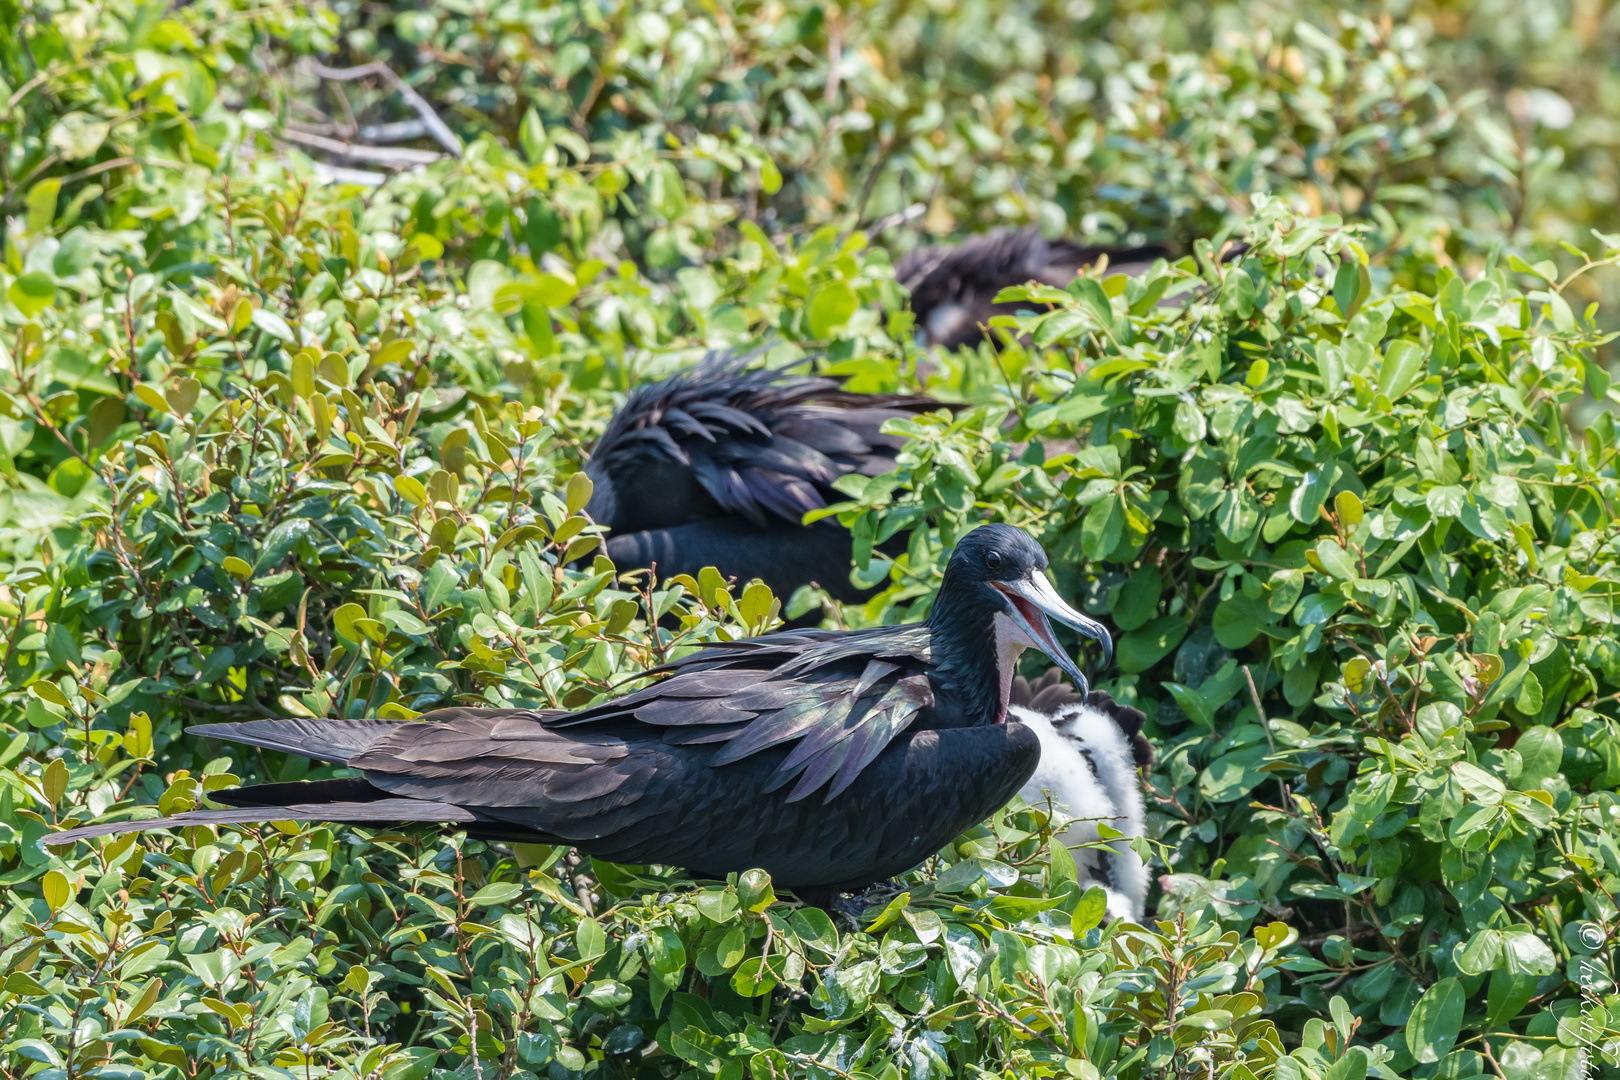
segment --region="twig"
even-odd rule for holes
[[[926,203],[916,202],[897,212],[878,219],[864,230],[866,236],[870,241],[890,229],[903,226],[925,215],[928,209]]]
[[[1063,1050],[1044,1034],[1032,1028],[995,1002],[970,991],[970,996],[987,1012],[1015,1026],[1025,1033],[1038,1039],[1054,1052],[1062,1054]]]
[[[407,141],[425,136],[428,132],[427,124],[420,120],[397,121],[373,125],[361,125],[357,129],[331,123],[317,124],[288,120],[287,129],[308,134],[331,136],[346,135],[365,143],[390,143]]]
[[[1271,753],[1275,754],[1277,749],[1276,744],[1249,666],[1245,664],[1242,669],[1244,673],[1253,704],[1256,710],[1257,717],[1266,737]]]
[[[1266,737],[1271,755],[1275,755],[1277,751],[1276,743],[1249,665],[1243,665],[1242,667],[1253,704],[1256,710],[1258,720]],[[1291,802],[1290,793],[1282,777],[1278,776],[1277,781],[1281,798],[1281,805],[1287,807]]]
[[[1356,922],[1346,928],[1299,938],[1294,944],[1306,947],[1320,946],[1332,937],[1341,937],[1351,941],[1377,936],[1382,932],[1376,925],[1366,922]]]
[[[835,17],[829,24],[827,37],[828,75],[824,88],[824,103],[829,106],[835,103],[840,85],[841,77],[842,42],[841,37],[841,21]]]
[[[315,161],[314,166],[316,177],[322,184],[352,184],[368,187],[379,187],[388,180],[388,174],[366,170],[353,169],[329,164],[325,162]]]
[[[442,161],[445,155],[436,152],[403,148],[387,148],[366,146],[288,128],[280,133],[280,138],[299,145],[321,150],[353,161],[368,162],[402,169]]]
[[[353,81],[370,76],[377,76],[389,84],[418,114],[430,134],[453,155],[459,158],[463,153],[463,146],[459,139],[440,118],[431,105],[404,80],[380,60],[349,68],[331,68],[316,61],[311,61],[311,70],[319,77],[336,81]]]
[[[21,86],[10,98],[7,103],[7,110],[8,114],[29,93],[48,79],[48,72],[40,72]]]

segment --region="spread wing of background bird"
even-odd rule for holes
[[[803,515],[845,498],[831,486],[842,474],[878,475],[891,469],[903,439],[880,430],[888,420],[942,407],[938,401],[919,395],[853,393],[842,389],[842,380],[783,369],[746,369],[754,354],[712,354],[695,368],[634,390],[609,423],[586,465],[594,489],[587,508],[593,519],[610,529],[607,552],[621,568],[657,566],[661,575],[694,574],[706,564],[744,581],[758,576],[785,598],[801,585],[816,582],[843,601],[859,600],[864,594],[849,583],[851,543],[847,532],[832,521],[803,526]]]
[[[929,343],[951,349],[977,344],[983,337],[981,328],[991,317],[1016,311],[1020,303],[995,304],[994,299],[1002,289],[1034,281],[1058,287],[1066,286],[1084,268],[1108,256],[1110,271],[1131,274],[1144,272],[1154,259],[1168,257],[1167,249],[1156,247],[1118,248],[1087,247],[1065,240],[1048,241],[1033,227],[1018,229],[997,229],[956,243],[922,247],[905,254],[896,265],[896,280],[910,291],[912,309]]]
[[[596,444],[586,470],[595,485],[589,508],[594,519],[619,534],[733,515],[762,527],[776,521],[799,525],[804,514],[839,498],[830,485],[845,472],[870,476],[889,471],[903,439],[880,431],[887,420],[943,407],[930,397],[902,394],[860,394],[843,390],[841,379],[779,369],[746,369],[754,354],[712,354],[694,368],[633,391]]]

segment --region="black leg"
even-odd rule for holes
[[[834,888],[825,886],[815,887],[797,887],[791,890],[800,902],[808,906],[818,908],[830,914],[835,910],[834,906],[840,892]]]

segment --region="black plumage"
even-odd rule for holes
[[[1035,227],[1019,229],[997,229],[954,244],[925,246],[904,255],[896,265],[896,280],[910,291],[912,309],[929,344],[953,349],[977,344],[983,337],[982,327],[997,314],[1011,314],[1026,304],[993,302],[1002,289],[1034,282],[1062,288],[1083,269],[1108,256],[1110,270],[1132,274],[1144,272],[1154,259],[1168,257],[1168,250],[1158,247],[1116,248],[1088,247],[1065,240],[1046,241]]]
[[[969,533],[954,552],[928,623],[852,631],[791,631],[711,646],[656,670],[654,684],[578,712],[446,709],[414,721],[263,720],[193,728],[198,734],[345,763],[357,777],[241,788],[212,795],[233,809],[193,811],[162,819],[94,825],[51,837],[53,844],[134,829],[298,818],[366,825],[430,822],[495,839],[564,843],[613,862],[679,865],[707,877],[762,866],[784,887],[817,890],[860,886],[905,871],[1003,804],[1032,774],[1041,750],[1034,732],[1006,719],[1015,661],[1025,645],[1045,650],[1082,686],[1084,677],[1052,636],[1048,614],[1109,645],[1105,630],[1062,604],[1044,578],[1045,555],[1027,533],[994,524]]]
[[[620,569],[656,565],[662,577],[713,567],[744,582],[759,577],[784,599],[802,584],[817,583],[838,599],[854,602],[867,594],[850,583],[851,540],[848,532],[832,520],[804,526],[804,514],[844,499],[831,485],[848,472],[872,477],[890,470],[903,439],[880,431],[886,421],[943,407],[932,399],[918,395],[852,393],[841,388],[843,380],[778,369],[746,370],[750,356],[714,354],[693,369],[634,390],[612,418],[592,453],[585,472],[594,483],[587,513],[610,530],[606,551]]]

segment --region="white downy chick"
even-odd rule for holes
[[[1073,850],[1082,886],[1098,885],[1106,891],[1108,916],[1138,923],[1143,919],[1149,883],[1148,869],[1129,845],[1130,839],[1144,835],[1145,809],[1137,767],[1151,761],[1151,750],[1139,734],[1143,714],[1094,691],[1084,702],[1066,684],[1056,683],[1054,670],[1025,699],[1029,704],[1011,706],[1010,715],[1034,729],[1040,740],[1043,754],[1035,772],[1020,792],[1028,803],[1039,806],[1049,797],[1076,819],[1057,839],[1072,847],[1099,840],[1098,822],[1104,822],[1124,835],[1100,847],[1080,847]]]

